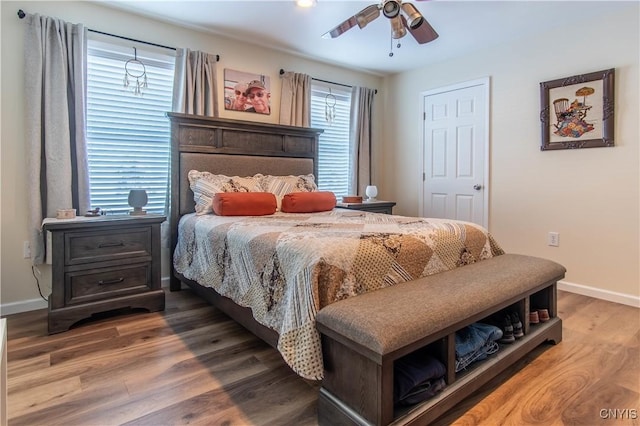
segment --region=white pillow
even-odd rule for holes
[[[278,212],[280,211],[283,197],[287,194],[295,192],[313,192],[318,190],[315,182],[315,178],[313,174],[295,176],[295,175],[282,176],[264,175],[259,178],[261,186],[263,191],[272,193],[276,196]]]
[[[190,183],[190,187],[194,194],[195,210],[198,215],[213,213],[212,202],[215,194],[225,192],[261,192],[260,179],[263,176],[259,174],[251,177],[242,177],[236,176],[230,177],[225,175],[215,174],[208,172],[202,172],[195,170],[191,170],[188,174],[188,178]]]

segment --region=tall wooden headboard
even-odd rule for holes
[[[312,173],[317,176],[317,158],[318,138],[323,129],[307,128],[191,115],[176,113],[167,113],[171,126],[171,254],[177,242],[178,221],[182,215],[194,211],[193,193],[190,189],[187,174],[191,170],[207,171],[218,174],[248,176],[258,173],[276,175],[296,175]],[[172,278],[172,290],[175,283]]]

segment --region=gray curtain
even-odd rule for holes
[[[173,111],[182,113],[215,117],[219,115],[218,109],[217,70],[217,60],[215,55],[199,51],[194,51],[179,47],[176,51],[176,58],[173,93]]]
[[[70,24],[58,19],[33,14],[26,16],[24,52],[25,64],[25,132],[27,148],[28,182],[30,206],[29,217],[30,239],[33,264],[43,263],[45,258],[44,241],[41,228],[43,217],[56,217],[56,210],[66,208],[76,208],[79,215],[89,209],[90,199],[86,141],[85,137],[86,119],[86,28],[81,24]]]
[[[177,48],[174,75],[172,107],[173,112],[214,117],[219,117],[218,103],[217,76],[217,59],[215,55],[199,51],[192,51],[187,48]],[[169,175],[167,193],[167,198],[165,202],[165,212],[167,219],[161,226],[161,243],[164,248],[170,248],[171,222],[171,169]]]
[[[311,77],[305,74],[290,72],[285,72],[282,76],[282,87],[281,94],[279,123],[283,125],[287,125],[303,127],[310,127],[311,103]]]
[[[350,135],[350,154],[351,161],[349,187],[349,194],[354,194],[363,195],[367,185],[376,184],[372,182],[372,166],[371,161],[372,139],[372,122],[373,104],[376,90],[354,86],[352,89],[350,122],[351,124]]]

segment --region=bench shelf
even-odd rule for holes
[[[510,345],[502,345],[499,351],[486,359],[472,364],[468,369],[456,374],[456,380],[435,397],[420,404],[394,411],[394,424],[422,424],[429,423],[445,413],[463,399],[470,395],[484,384],[545,341],[552,340],[557,344],[561,339],[561,320],[556,317],[547,322],[536,326],[526,335],[515,343]],[[556,339],[550,339],[548,335],[556,335]]]
[[[339,323],[332,323],[321,317],[318,326],[321,333],[325,366],[325,376],[318,400],[318,418],[320,424],[386,425],[427,424],[435,420],[496,376],[523,358],[536,347],[545,342],[559,343],[562,339],[562,320],[557,317],[556,282],[565,275],[563,269],[561,275],[553,268],[548,273],[556,278],[540,283],[526,285],[527,290],[519,289],[520,293],[504,298],[494,298],[492,304],[478,300],[479,310],[463,318],[457,318],[452,313],[452,320],[439,330],[392,347],[390,351],[376,349],[375,345],[347,337],[348,333],[340,333]],[[406,355],[426,347],[431,355],[439,359],[446,367],[446,387],[434,397],[416,405],[405,407],[393,407],[393,388],[394,362]],[[523,323],[524,336],[510,344],[502,344],[499,351],[483,360],[475,362],[460,372],[455,373],[455,332],[475,322],[491,323],[495,319],[515,310]],[[529,325],[529,309],[548,309],[550,320],[536,325]],[[353,301],[344,307],[353,315],[359,315],[358,307],[362,306],[365,315],[371,313],[364,303],[357,305]],[[402,326],[409,326],[409,322],[403,323],[399,316],[388,314],[385,320],[398,322],[398,330]],[[365,323],[360,331],[369,332],[377,326]],[[450,283],[444,282],[443,288],[450,288]],[[346,301],[362,298],[365,294]],[[408,311],[405,315],[410,316],[413,311]],[[376,296],[369,296],[374,302]]]

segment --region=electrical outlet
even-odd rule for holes
[[[548,245],[551,246],[558,247],[559,245],[559,233],[557,232],[549,232],[548,235]]]
[[[26,259],[30,259],[31,257],[30,241],[23,241],[23,258]]]

